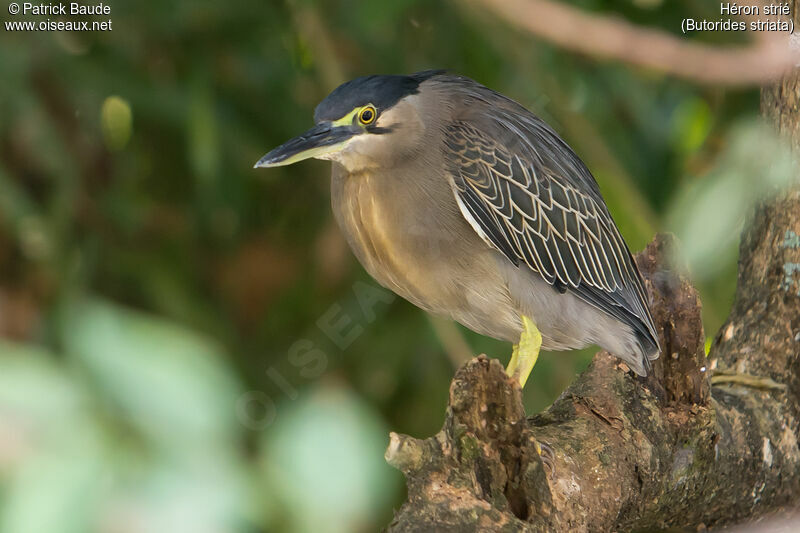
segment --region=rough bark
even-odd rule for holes
[[[742,235],[737,292],[730,316],[715,338],[708,359],[705,355],[699,298],[692,285],[669,264],[671,237],[659,236],[636,258],[645,279],[664,350],[648,379],[637,378],[615,357],[600,351],[590,366],[546,412],[526,418],[518,386],[506,376],[500,362],[481,356],[464,365],[453,379],[444,427],[436,436],[423,440],[392,433],[386,459],[406,475],[409,496],[388,531],[617,531],[673,527],[695,529],[749,520],[800,505],[800,184],[796,184],[755,208]],[[795,72],[776,86],[763,91],[762,110],[790,140],[796,149],[800,148],[800,76]],[[547,452],[539,456],[539,442]]]

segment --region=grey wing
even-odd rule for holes
[[[509,121],[495,125],[493,138],[464,121],[455,121],[447,127],[445,148],[455,193],[468,220],[485,241],[501,252],[516,265],[523,263],[562,293],[568,290],[586,302],[631,326],[645,354],[650,358],[656,358],[660,349],[640,275],[628,249],[607,210],[592,176],[580,160],[556,134],[537,119],[536,128]]]

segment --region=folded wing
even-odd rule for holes
[[[646,296],[638,270],[626,245],[605,206],[596,183],[586,167],[568,146],[543,122],[532,115],[519,118],[519,113],[499,111],[488,118],[491,128],[478,130],[469,120],[457,120],[447,126],[445,147],[452,185],[465,217],[487,243],[501,252],[517,266],[531,269],[561,292],[570,291],[583,300],[631,326],[645,353],[652,358],[658,357],[658,339],[646,302]]]

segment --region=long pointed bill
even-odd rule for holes
[[[329,123],[323,123],[314,127],[297,137],[272,150],[264,156],[255,164],[253,168],[267,168],[288,165],[310,158],[317,158],[340,151],[347,141],[355,135],[363,131],[359,128],[348,126],[334,126]]]

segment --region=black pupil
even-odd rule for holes
[[[369,122],[371,121],[373,117],[373,112],[368,109],[362,112],[362,121],[365,122]]]

